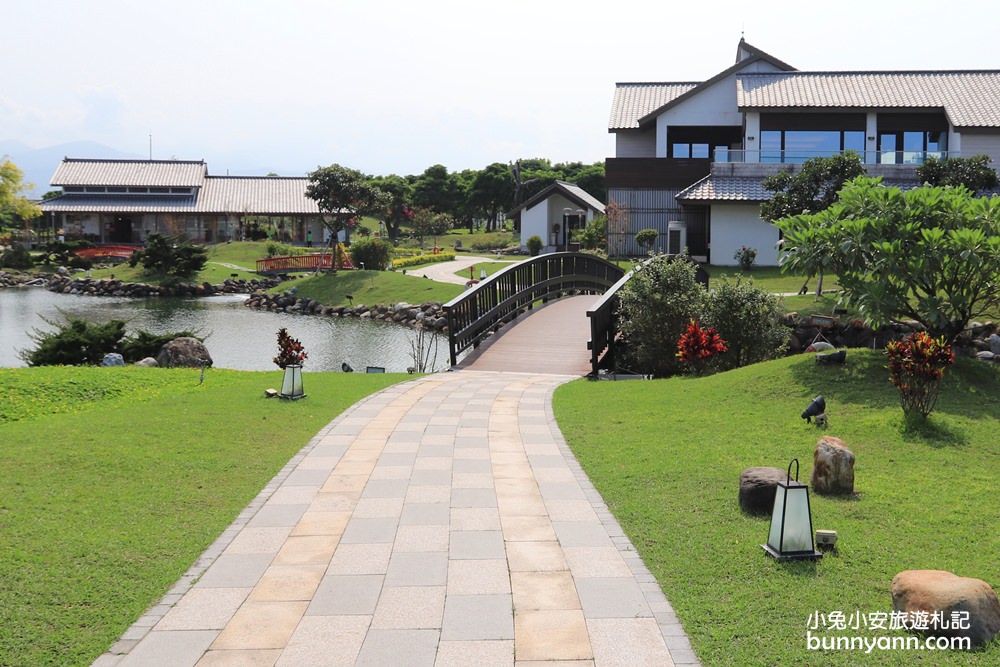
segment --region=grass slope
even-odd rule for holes
[[[297,401],[264,400],[263,389],[280,386],[281,372],[243,372],[209,369],[201,386],[198,370],[129,368],[47,368],[1,369],[0,428],[0,644],[1,665],[86,665],[107,649],[148,607],[159,599],[301,447],[335,416],[362,397],[410,376],[373,374],[305,373],[306,399]]]
[[[806,624],[812,612],[891,612],[890,582],[895,574],[905,569],[943,569],[982,579],[1000,589],[1000,507],[996,494],[1000,474],[998,369],[963,358],[947,371],[939,405],[927,425],[906,424],[879,352],[851,350],[845,368],[817,367],[809,355],[787,358],[700,379],[676,378],[646,382],[575,382],[558,388],[554,403],[557,420],[572,449],[666,593],[704,665],[908,665],[918,661],[938,665],[994,665],[1000,663],[1000,640],[979,653],[876,651],[819,652],[806,650]],[[838,551],[817,562],[778,563],[766,556],[759,545],[766,541],[770,520],[744,516],[738,504],[738,478],[744,468],[761,465],[785,468],[794,456],[801,464],[800,481],[810,482],[813,446],[822,434],[798,416],[816,394],[825,395],[831,426],[826,433],[842,438],[857,456],[855,498],[832,498],[810,493],[814,527],[839,531]],[[899,631],[828,632],[825,636],[903,636]]]
[[[441,283],[411,275],[404,275],[400,272],[384,271],[353,270],[300,278],[292,283],[279,286],[272,291],[281,292],[296,284],[298,297],[315,299],[327,306],[350,305],[346,295],[353,295],[353,305],[395,304],[403,302],[418,304],[430,301],[447,302],[463,291],[462,285]]]

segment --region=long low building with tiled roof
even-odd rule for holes
[[[605,161],[608,198],[626,211],[632,234],[649,227],[661,231],[658,250],[675,253],[687,248],[692,256],[717,265],[735,264],[734,252],[744,245],[758,249],[758,262],[766,266],[778,263],[778,229],[760,219],[759,204],[772,196],[761,181],[778,170],[796,170],[805,160],[850,151],[858,152],[869,174],[883,177],[884,183],[907,187],[918,186],[917,167],[930,157],[945,159],[983,154],[1000,161],[1000,70],[904,71],[801,71],[740,39],[735,64],[704,82],[620,83],[616,86],[608,128],[615,136],[615,156]],[[642,252],[631,237],[626,250]]]
[[[61,229],[68,238],[83,238],[97,242],[140,243],[151,233],[181,234],[195,242],[220,242],[263,235],[289,242],[304,242],[315,233],[317,240],[323,235],[322,216],[316,201],[305,196],[309,182],[306,177],[276,177],[210,176],[204,161],[160,160],[116,160],[65,158],[56,171],[50,185],[62,188],[62,195],[42,202],[42,210],[50,218],[52,229]]]

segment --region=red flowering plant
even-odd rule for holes
[[[890,341],[886,346],[886,353],[889,358],[888,368],[892,384],[899,389],[901,405],[906,416],[915,411],[925,418],[930,414],[935,405],[946,366],[951,365],[954,360],[954,354],[950,345],[943,338],[933,338],[925,332],[918,332],[900,341]]]
[[[718,334],[714,327],[703,329],[696,319],[692,319],[689,323],[685,332],[680,338],[677,345],[678,349],[677,356],[685,368],[696,374],[703,374],[713,356],[728,351],[725,341]]]
[[[299,340],[293,338],[288,334],[287,329],[283,327],[278,330],[277,335],[279,353],[277,357],[273,358],[273,361],[279,368],[284,369],[288,366],[295,365],[301,365],[308,356]]]

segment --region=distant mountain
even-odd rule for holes
[[[64,157],[123,159],[144,159],[146,156],[120,151],[114,148],[92,141],[76,141],[43,148],[31,148],[22,142],[14,140],[0,140],[0,157],[7,155],[24,173],[24,180],[35,185],[34,190],[26,193],[31,196],[40,198],[44,193],[50,190],[49,182]]]

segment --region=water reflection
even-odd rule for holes
[[[243,370],[275,370],[272,358],[277,354],[276,331],[285,326],[291,335],[302,342],[309,356],[305,369],[316,371],[339,371],[344,361],[361,373],[367,365],[385,367],[387,372],[403,372],[413,364],[411,344],[416,338],[416,331],[396,324],[353,318],[335,318],[256,311],[243,307],[244,295],[223,296],[200,299],[133,299],[110,297],[87,297],[56,294],[40,288],[0,288],[0,366],[24,366],[16,351],[33,347],[29,334],[32,329],[51,330],[45,320],[62,321],[60,312],[98,322],[117,319],[126,321],[129,332],[139,329],[160,333],[190,330],[207,337],[205,342],[216,367]],[[445,370],[448,366],[447,338],[438,334],[434,336],[436,355],[433,371]]]

